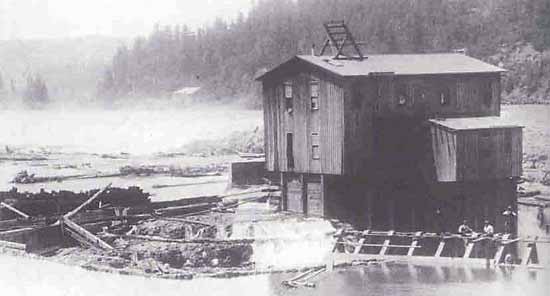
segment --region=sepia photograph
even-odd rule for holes
[[[333,296],[444,296],[530,296],[549,295],[550,283],[550,0],[0,0],[0,296],[169,296],[174,295]]]

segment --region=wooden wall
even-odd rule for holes
[[[345,111],[345,166],[344,173],[348,175],[360,175],[373,170],[379,170],[395,159],[422,159],[431,153],[429,129],[425,119],[439,117],[494,116],[500,115],[500,74],[482,75],[472,75],[408,76],[384,76],[349,79],[344,85]],[[404,94],[407,101],[402,106],[398,98]],[[446,94],[446,104],[441,104],[441,92]],[[410,163],[405,164],[401,161],[402,165],[417,165]],[[490,99],[486,101],[486,94]]]
[[[522,128],[498,128],[478,130],[451,131],[438,126],[431,126],[432,142],[437,181],[444,182],[469,181],[507,178],[512,177],[520,177],[522,173]]]
[[[313,75],[305,72],[301,72],[283,77],[275,81],[264,82],[264,113],[266,164],[267,169],[271,171],[324,174],[343,174],[344,122],[344,91],[338,82],[333,81],[320,74]],[[319,79],[319,110],[311,110],[310,86],[311,79]],[[287,112],[285,105],[284,90],[283,82],[291,82],[293,86],[293,109],[291,113]],[[287,133],[293,133],[293,145],[294,169],[288,167],[287,150]],[[313,137],[311,133],[318,133],[320,155],[320,159],[313,159],[312,154]]]
[[[406,76],[370,78],[378,81],[383,88],[377,114],[379,116],[413,116],[426,118],[443,117],[486,116],[500,116],[500,74],[496,74],[446,75]],[[441,103],[441,93],[445,94],[446,104]],[[406,99],[404,104],[399,103],[401,95]],[[384,89],[383,84],[390,84]]]
[[[435,165],[436,177],[439,182],[451,182],[457,180],[457,143],[456,134],[432,125],[431,130],[433,158]]]

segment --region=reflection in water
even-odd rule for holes
[[[290,275],[271,275],[272,291],[278,295],[424,295],[488,295],[546,295],[550,285],[550,274],[549,270],[528,271],[524,269],[499,268],[493,269],[479,269],[463,267],[427,266],[420,266],[397,263],[384,264],[337,269],[332,273],[323,275],[316,280],[317,285],[315,289],[302,288],[296,289],[288,289],[280,285],[281,279]]]
[[[499,268],[495,269],[474,269],[462,267],[433,267],[391,263],[335,269],[331,272],[324,273],[312,280],[317,284],[316,288],[303,288],[289,289],[280,283],[296,274],[288,273],[266,274],[225,279],[201,278],[190,280],[169,280],[122,275],[88,271],[81,268],[41,260],[0,255],[0,295],[122,295],[251,295],[295,295],[299,296],[316,295],[399,295],[445,296],[480,295],[484,296],[497,295],[509,296],[524,295],[534,296],[547,295],[550,288],[550,270],[529,271],[522,269]]]

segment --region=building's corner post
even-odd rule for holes
[[[287,200],[287,182],[286,177],[284,172],[281,172],[280,175],[281,196],[281,200],[279,205],[279,209],[282,211],[286,211],[288,207]]]
[[[324,174],[321,174],[320,176],[321,190],[321,196],[322,210],[322,214],[321,212],[322,217],[327,217],[327,211],[326,192],[327,192],[326,185],[326,178]]]
[[[302,206],[302,213],[306,215],[308,214],[307,207],[307,193],[306,182],[304,174],[302,174],[304,173],[300,174],[301,196]]]

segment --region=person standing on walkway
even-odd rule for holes
[[[464,236],[472,234],[473,230],[467,225],[467,221],[468,220],[464,219],[462,224],[458,227],[458,233]]]
[[[489,220],[485,220],[484,222],[484,226],[483,231],[485,236],[493,236],[494,234],[494,229],[493,225],[490,224]]]
[[[504,232],[510,234],[513,232],[514,227],[514,223],[517,216],[517,214],[513,211],[512,206],[509,205],[505,211],[501,214],[504,216]]]

